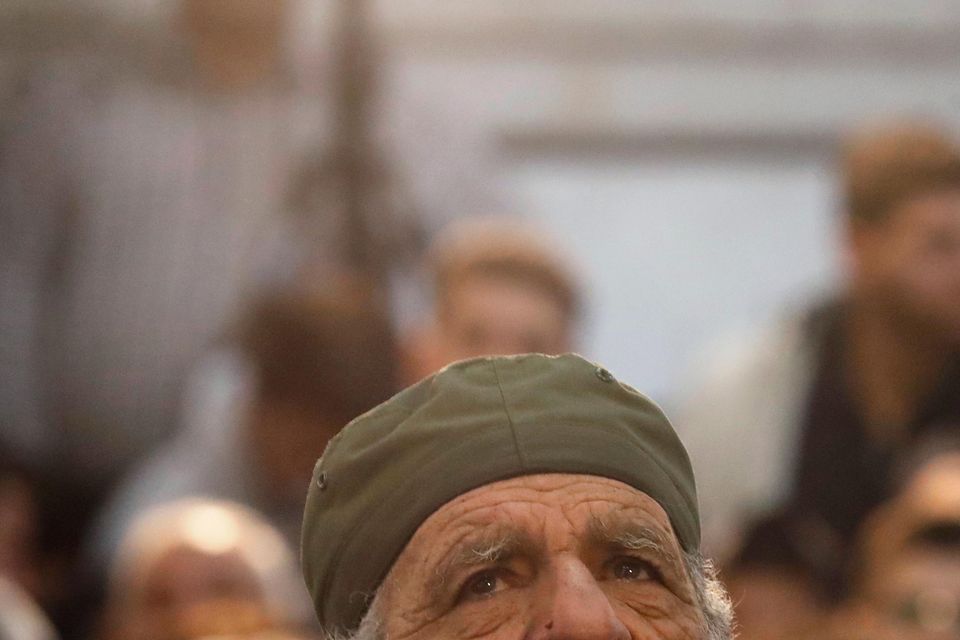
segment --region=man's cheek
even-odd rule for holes
[[[461,640],[477,638],[520,638],[523,634],[523,626],[522,622],[529,607],[522,594],[518,593],[500,594],[487,600],[460,605],[434,623],[423,628],[411,640],[435,640],[442,638]]]
[[[695,607],[683,601],[663,587],[650,586],[649,588],[620,589],[618,593],[610,593],[611,600],[615,602],[615,610],[620,620],[631,630],[646,628],[650,630],[638,636],[673,640],[701,638],[702,621]]]
[[[663,640],[706,640],[707,636],[704,625],[700,624],[693,619],[678,619],[662,618],[652,619],[648,618],[637,622],[624,622],[630,632],[632,638]]]

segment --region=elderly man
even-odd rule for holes
[[[468,360],[449,366],[352,422],[332,441],[316,467],[306,505],[302,549],[304,575],[321,625],[330,636],[366,640],[488,638],[731,639],[730,603],[699,552],[700,528],[694,479],[687,454],[666,417],[651,401],[615,379],[609,372],[576,356],[525,355]]]

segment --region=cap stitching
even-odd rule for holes
[[[526,471],[528,466],[526,457],[521,447],[516,427],[507,403],[496,360],[491,360],[498,390],[506,417],[520,466],[521,471]]]

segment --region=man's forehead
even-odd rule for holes
[[[632,521],[639,520],[661,531],[664,537],[675,539],[667,514],[655,500],[644,492],[619,481],[592,475],[550,473],[523,476],[484,485],[468,492],[442,506],[422,524],[414,539],[423,534],[438,534],[446,530],[456,536],[459,530],[474,530],[480,528],[501,529],[523,524],[524,516],[529,515],[536,521],[546,514],[554,513],[568,520],[577,533],[585,535],[594,533],[598,527],[613,526],[623,527]]]
[[[424,576],[426,592],[437,591],[457,570],[509,556],[544,557],[561,550],[579,553],[606,548],[647,548],[661,558],[674,574],[680,574],[680,546],[667,515],[657,502],[647,494],[619,481],[597,476],[553,473],[524,476],[488,484],[470,491],[444,505],[421,525],[392,568],[391,574],[412,572]]]

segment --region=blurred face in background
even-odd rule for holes
[[[889,573],[885,579],[870,585],[872,601],[876,607],[887,615],[895,626],[931,640],[960,638],[960,545],[951,550],[945,548],[921,547],[906,550],[891,563]],[[952,535],[960,530],[960,522]]]
[[[404,377],[408,383],[412,383],[455,361],[482,356],[534,353],[558,354],[570,351],[572,346],[572,320],[560,301],[547,290],[528,281],[503,275],[475,273],[463,276],[449,286],[438,302],[437,313],[432,325],[410,336],[405,347]]]
[[[276,39],[283,32],[288,12],[288,2],[284,0],[182,0],[182,12],[187,28],[197,35],[217,34],[232,35],[238,38],[261,38]]]
[[[569,351],[571,344],[569,321],[560,303],[548,292],[522,280],[494,275],[475,274],[465,277],[450,289],[441,305],[438,327],[440,345],[446,362],[484,355],[505,355],[533,352],[555,354]]]
[[[856,596],[879,625],[892,631],[892,637],[944,640],[960,638],[960,453],[942,453],[921,467],[902,496],[885,511],[880,511],[867,526],[861,579],[857,585]]]
[[[256,601],[262,598],[256,577],[237,552],[210,554],[185,546],[172,549],[158,559],[143,581],[141,599],[144,610],[152,614],[168,615],[209,600],[229,600]]]
[[[911,198],[894,207],[885,219],[875,222],[855,223],[852,231],[855,283],[857,290],[904,329],[914,334],[931,335],[952,345],[960,345],[960,189],[949,189]]]
[[[166,551],[142,572],[140,580],[133,584],[128,593],[118,596],[122,603],[113,610],[106,629],[106,638],[116,640],[171,640],[194,637],[203,630],[202,636],[214,631],[238,631],[264,628],[270,624],[263,604],[264,596],[254,573],[237,551],[209,552],[186,545],[178,545]]]

